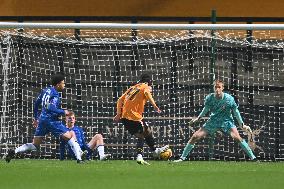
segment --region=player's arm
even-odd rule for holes
[[[39,112],[38,112],[40,104],[41,104],[42,98],[42,92],[41,92],[36,99],[34,103],[33,116],[33,121],[32,125],[35,127],[37,127],[38,123],[38,118]]]
[[[200,118],[205,116],[209,111],[210,110],[208,106],[206,104],[197,118],[200,119]]]
[[[81,136],[78,136],[76,135],[78,141],[78,138],[80,138],[83,144],[86,149],[90,149],[89,148],[86,143],[84,135],[84,132],[82,128],[79,128],[79,135]]]
[[[58,97],[52,97],[49,102],[48,105],[48,110],[52,112],[57,114],[59,116],[64,115],[68,115],[69,111],[68,110],[64,110],[60,108],[58,108],[58,105],[59,101]]]
[[[192,119],[189,123],[190,126],[194,124],[195,123],[197,123],[200,119],[201,118],[206,115],[209,111],[209,107],[205,106],[204,106],[203,110],[201,112],[198,116],[198,117]]]
[[[239,125],[242,126],[244,123],[241,116],[239,111],[237,107],[235,107],[232,109],[234,117],[236,118]]]
[[[83,129],[81,128],[79,128],[81,141],[82,141],[84,150],[87,150],[88,152],[86,156],[86,158],[88,161],[91,157],[92,151],[88,145],[87,144],[85,140],[84,133]]]
[[[146,88],[148,89],[145,89],[144,93],[146,97],[147,101],[148,99],[149,101],[157,112],[160,113],[161,113],[161,111],[157,105],[156,104],[155,100],[154,100],[152,95],[151,92],[151,88]]]
[[[250,127],[244,124],[244,123],[241,116],[239,111],[238,108],[237,103],[236,105],[235,101],[233,101],[233,106],[232,111],[234,116],[237,120],[238,123],[241,129],[242,128],[244,131],[252,133],[252,131]]]
[[[190,126],[199,121],[200,119],[201,118],[206,115],[209,111],[210,110],[209,105],[209,96],[207,96],[205,100],[205,104],[201,112],[198,116],[197,118],[193,118],[189,123]]]
[[[118,122],[120,120],[122,112],[123,103],[126,97],[126,96],[130,90],[131,88],[129,89],[118,99],[117,104],[117,109],[116,116],[112,119],[116,122]]]

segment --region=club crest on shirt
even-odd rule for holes
[[[58,100],[58,98],[53,98],[51,102],[52,104],[56,105]]]

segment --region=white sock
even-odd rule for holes
[[[105,146],[101,145],[97,147],[97,151],[98,151],[100,157],[103,157],[105,155],[104,151],[104,147]]]
[[[34,151],[38,149],[31,143],[27,143],[15,149],[15,153],[20,153],[28,151]]]
[[[139,160],[143,159],[143,158],[142,154],[138,154],[136,159]]]
[[[71,138],[68,142],[68,143],[70,146],[75,155],[77,160],[82,160],[81,157],[82,151],[78,143],[76,143],[78,142],[73,139],[75,138]]]

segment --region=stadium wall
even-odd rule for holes
[[[57,1],[53,0],[52,1],[48,0],[27,0],[23,1],[19,0],[2,0],[0,8],[1,16],[157,16],[161,17],[165,16],[178,17],[199,17],[210,16],[212,8],[216,10],[218,15],[216,16],[227,17],[283,17],[284,15],[282,8],[284,7],[284,1],[276,0],[269,0],[271,1],[262,0],[258,1],[252,0],[227,1],[207,0],[203,1],[185,0],[177,0],[173,1],[165,0],[142,0],[138,1],[128,0],[123,1],[119,0],[106,1],[100,0],[93,1],[87,0],[74,1],[66,0]]]

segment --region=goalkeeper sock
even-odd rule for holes
[[[194,147],[194,145],[188,143],[184,149],[182,154],[181,159],[185,160],[188,155]]]
[[[15,153],[21,153],[27,151],[33,151],[37,150],[36,146],[31,143],[27,143],[15,149]]]
[[[98,151],[100,157],[103,157],[105,154],[104,150],[104,146],[103,145],[99,145],[97,148],[97,152]]]
[[[68,143],[75,155],[77,160],[82,160],[81,156],[82,152],[82,151],[79,145],[75,140],[76,139],[72,138],[68,141]]]
[[[250,158],[251,159],[255,159],[256,158],[248,144],[245,140],[243,140],[239,143],[241,147],[244,151],[245,151]]]

